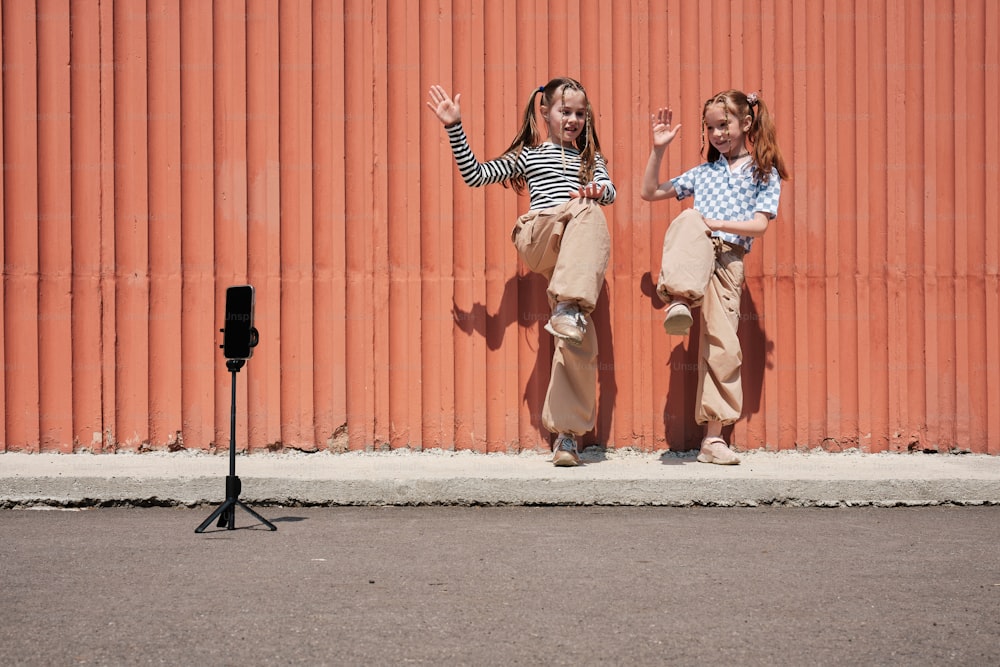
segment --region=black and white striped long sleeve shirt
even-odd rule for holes
[[[477,160],[470,147],[461,122],[446,128],[453,154],[461,176],[467,185],[474,187],[503,182],[518,174],[523,174],[526,180],[530,197],[529,210],[543,210],[564,203],[570,199],[570,191],[575,191],[585,184],[579,180],[580,154],[576,149],[560,147],[548,142],[532,147],[525,147],[518,156],[511,154],[483,163]],[[595,168],[593,182],[606,188],[598,202],[601,206],[610,204],[615,200],[616,192],[602,156],[598,155]]]

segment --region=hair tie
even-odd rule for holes
[[[754,92],[748,94],[747,97],[748,104],[751,106],[756,106],[759,101],[758,93]]]
[[[544,86],[539,86],[537,90],[538,93],[543,93],[544,91]]]

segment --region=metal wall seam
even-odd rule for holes
[[[148,3],[147,92],[149,113],[148,120],[149,185],[148,192],[149,226],[148,232],[150,285],[149,290],[149,440],[173,448],[183,446],[180,403],[178,393],[183,374],[181,337],[182,288],[181,207],[181,161],[180,138],[182,130],[180,99],[180,11],[176,2],[157,0]]]
[[[38,299],[40,440],[39,447],[42,451],[70,452],[73,445],[73,416],[72,349],[66,338],[71,331],[72,257],[71,201],[63,192],[71,177],[69,71],[59,64],[69,62],[70,50],[69,9],[62,1],[39,4],[39,10],[46,18],[48,28],[37,32],[38,51],[53,54],[54,58],[41,58],[38,62],[38,154],[46,157],[38,160],[38,224],[39,268]]]
[[[180,17],[181,203],[180,231],[182,288],[181,299],[181,430],[186,447],[197,449],[226,449],[228,438],[221,427],[229,412],[218,413],[218,393],[228,384],[228,376],[215,344],[218,331],[223,323],[218,314],[218,304],[224,303],[224,295],[216,295],[215,270],[215,226],[213,217],[215,188],[214,121],[214,87],[213,17],[211,4],[186,0],[180,4]],[[104,23],[101,31],[110,31],[113,25]],[[115,421],[109,420],[108,427],[114,432]],[[212,332],[211,345],[207,333]]]
[[[31,11],[14,11],[11,4],[3,6],[3,23],[4,151],[4,327],[4,358],[6,447],[38,452],[42,438],[40,431],[41,411],[40,407],[39,336],[42,325],[39,310],[39,225],[38,82],[36,7],[26,3],[23,7]]]

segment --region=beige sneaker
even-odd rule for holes
[[[727,445],[721,437],[709,437],[702,441],[700,452],[697,457],[697,461],[704,463],[711,463],[723,465],[735,465],[740,463],[740,459]]]
[[[586,330],[586,319],[575,302],[559,302],[555,307],[550,318],[545,326],[545,330],[556,337],[578,345],[582,343]]]
[[[556,439],[552,461],[556,467],[571,467],[579,465],[580,459],[577,449],[576,437],[573,434],[565,432],[560,432]]]
[[[664,329],[668,335],[687,335],[693,323],[693,319],[689,305],[679,301],[674,301],[667,309],[665,318],[663,324]]]

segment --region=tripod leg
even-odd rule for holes
[[[241,501],[237,499],[236,503],[251,515],[259,521],[266,526],[272,531],[276,531],[276,526],[275,526],[252,509]]]
[[[233,507],[237,500],[233,498],[229,498],[222,504],[201,524],[195,530],[196,533],[201,533],[218,517],[227,517],[226,512],[228,512],[230,517],[234,512]],[[219,524],[220,528],[223,524],[221,519]]]
[[[226,477],[226,489],[227,505],[224,511],[221,513],[217,527],[232,530],[235,528],[235,504],[238,500],[241,489],[241,483],[239,478],[234,473]]]

